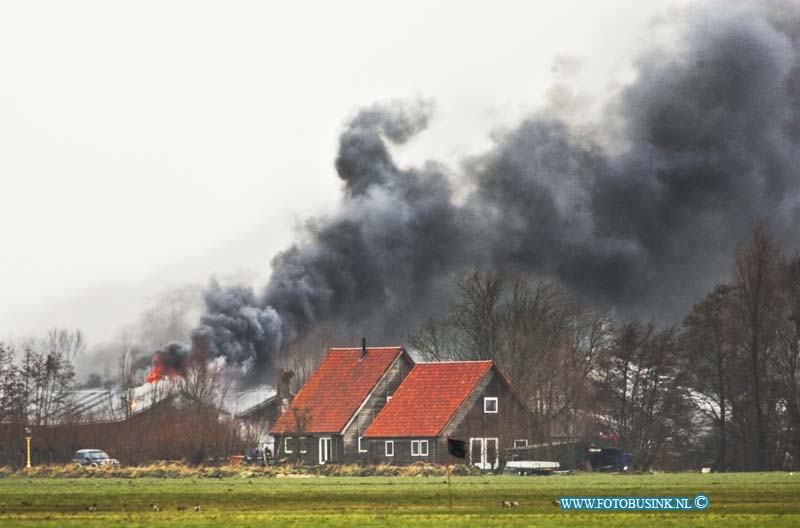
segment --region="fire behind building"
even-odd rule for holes
[[[407,464],[422,461],[443,464],[466,462],[487,470],[498,469],[503,463],[506,449],[529,442],[533,435],[533,417],[508,379],[492,361],[416,363],[402,347],[370,348],[333,348],[272,428],[277,457],[309,464],[356,463]],[[447,438],[463,439],[467,448],[466,460],[457,459],[448,453]]]

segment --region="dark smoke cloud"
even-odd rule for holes
[[[448,180],[435,164],[405,171],[396,165],[389,152],[387,143],[401,143],[424,127],[430,116],[430,103],[419,102],[411,105],[395,103],[374,106],[357,113],[341,136],[336,168],[346,188],[340,209],[334,216],[308,222],[306,239],[274,257],[272,277],[260,296],[247,288],[222,288],[213,282],[206,295],[207,310],[193,336],[194,340],[206,342],[212,355],[225,357],[233,362],[257,364],[257,372],[270,373],[280,347],[320,321],[369,322],[372,337],[385,336],[383,327],[391,321],[401,322],[411,310],[417,310],[458,258],[463,234]]]
[[[577,141],[566,125],[557,120],[530,119],[504,138],[473,173],[479,184],[475,205],[494,213],[492,257],[497,265],[551,274],[589,300],[629,312],[666,319],[677,317],[725,272],[735,243],[747,237],[755,222],[766,221],[781,234],[797,226],[788,212],[797,207],[799,177],[797,139],[790,131],[798,119],[796,94],[790,94],[790,76],[797,70],[797,48],[783,32],[750,9],[721,15],[704,13],[682,35],[680,47],[667,57],[658,51],[640,58],[637,81],[627,88],[609,111],[608,121],[624,123],[621,152],[612,154],[598,145],[606,138]]]
[[[205,294],[206,312],[201,318],[201,325],[192,333],[192,339],[196,346],[205,346],[212,357],[223,357],[229,362],[243,367],[248,370],[256,364],[263,369],[271,370],[273,360],[282,343],[283,332],[281,318],[273,308],[266,304],[253,293],[252,289],[243,287],[222,288],[213,280]]]
[[[213,353],[237,362],[270,367],[281,348],[320,321],[355,325],[365,334],[397,341],[443,301],[443,287],[454,274],[477,265],[553,277],[591,303],[623,313],[669,320],[676,318],[728,272],[728,261],[737,241],[746,239],[756,222],[768,222],[789,244],[796,245],[800,172],[799,153],[797,9],[783,3],[764,6],[718,4],[718,10],[694,10],[676,23],[684,25],[677,48],[646,53],[637,62],[638,76],[609,106],[595,133],[578,135],[559,115],[534,115],[497,140],[490,152],[465,164],[464,175],[450,179],[436,162],[409,169],[397,167],[389,146],[407,141],[426,126],[432,113],[430,103],[376,105],[359,112],[342,132],[336,167],[345,189],[338,213],[308,223],[305,238],[274,258],[272,277],[259,296],[250,289],[210,287],[206,297],[207,310],[194,337],[206,339]],[[472,185],[473,190],[462,205],[453,201],[453,183]]]
[[[186,359],[190,352],[190,348],[185,344],[173,341],[155,352],[152,359],[153,367],[160,369],[160,374],[163,376],[185,375],[185,371]]]

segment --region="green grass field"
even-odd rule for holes
[[[316,526],[436,526],[624,526],[628,528],[642,526],[800,526],[800,474],[730,474],[583,475],[540,477],[453,477],[453,510],[449,510],[446,480],[441,477],[392,478],[384,477],[173,479],[58,479],[14,477],[0,479],[0,526],[74,526],[83,528],[114,526]],[[657,495],[691,496],[704,492],[712,502],[707,510],[700,512],[642,513],[578,512],[563,511],[551,502],[562,495],[602,495],[606,496]],[[518,508],[501,508],[502,500],[518,500]],[[86,507],[96,501],[98,512],[88,512]],[[153,511],[148,504],[157,503],[163,511]],[[201,505],[201,513],[192,511],[195,504]],[[178,506],[188,506],[187,511],[178,512]]]

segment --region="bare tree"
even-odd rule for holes
[[[783,293],[783,314],[779,331],[780,342],[776,356],[777,367],[775,370],[779,378],[785,403],[787,417],[785,430],[787,449],[791,454],[793,461],[793,467],[800,467],[800,253],[796,252],[788,259],[784,270],[782,287]]]
[[[629,449],[635,456],[635,464],[646,471],[653,465],[668,445],[678,446],[689,433],[687,397],[677,359],[678,348],[675,339],[675,331],[672,327],[658,333],[652,324],[644,326],[634,320],[622,326],[603,365],[603,396],[609,424],[618,437],[621,444]]]
[[[133,366],[134,352],[129,342],[126,334],[123,334],[119,358],[119,376],[120,388],[122,396],[124,419],[129,418],[137,403],[134,396],[135,383]]]
[[[695,403],[699,411],[711,419],[715,427],[717,436],[717,449],[715,466],[719,472],[728,469],[728,445],[731,432],[729,426],[734,376],[733,371],[736,365],[736,348],[732,338],[730,313],[732,290],[728,285],[719,285],[700,303],[696,305],[684,322],[685,331],[681,340],[685,358],[684,366],[692,387],[701,397]]]
[[[510,278],[501,274],[475,270],[457,279],[454,297],[445,318],[427,320],[409,340],[410,345],[425,359],[432,361],[494,359],[517,385],[534,414],[542,440],[548,440],[553,436],[584,436],[591,422],[588,409],[594,402],[594,387],[591,378],[609,338],[610,322],[603,316],[590,311],[567,295],[554,284],[546,281],[535,282],[519,276]]]
[[[304,454],[307,447],[305,433],[311,425],[313,418],[310,409],[306,408],[292,407],[292,414],[294,425],[293,429],[294,447],[292,454],[295,461],[302,463]]]
[[[417,331],[417,333],[409,336],[408,341],[411,348],[418,352],[423,359],[427,361],[442,361],[451,360],[459,356],[456,343],[453,335],[454,329],[447,319],[437,319],[432,317],[427,319]]]
[[[84,350],[85,344],[80,330],[72,332],[65,330],[57,329],[50,332],[46,340],[29,339],[23,345],[23,353],[21,371],[23,392],[26,403],[26,412],[30,421],[36,425],[47,425],[65,413],[71,401],[75,375],[73,359]]]
[[[768,367],[773,360],[775,339],[777,333],[780,279],[783,262],[777,242],[768,231],[760,228],[755,231],[751,244],[738,248],[735,258],[733,286],[733,314],[736,320],[734,326],[738,331],[738,343],[747,362],[747,370],[750,381],[747,394],[754,418],[752,430],[753,446],[753,470],[768,470],[770,466],[770,451],[768,441],[769,420],[771,415],[768,376]]]
[[[503,274],[494,272],[475,270],[458,278],[456,282],[456,295],[449,309],[449,323],[455,330],[452,335],[455,342],[457,353],[465,359],[494,360],[499,358],[504,344],[503,330],[503,301],[505,278]]]
[[[336,341],[337,335],[334,326],[330,324],[319,324],[311,331],[304,332],[294,340],[282,354],[278,365],[287,371],[292,371],[294,374],[291,380],[290,392],[295,393],[301,388],[321,363],[327,352]]]
[[[24,422],[24,394],[20,370],[15,363],[15,351],[12,346],[0,341],[0,423],[5,424],[20,424]]]

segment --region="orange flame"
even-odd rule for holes
[[[161,365],[155,364],[152,369],[150,373],[146,379],[146,383],[153,383],[175,377],[179,376],[179,373],[174,369],[169,368],[165,368]]]
[[[163,368],[159,365],[154,365],[154,366],[147,378],[145,383],[154,383],[162,379]]]

